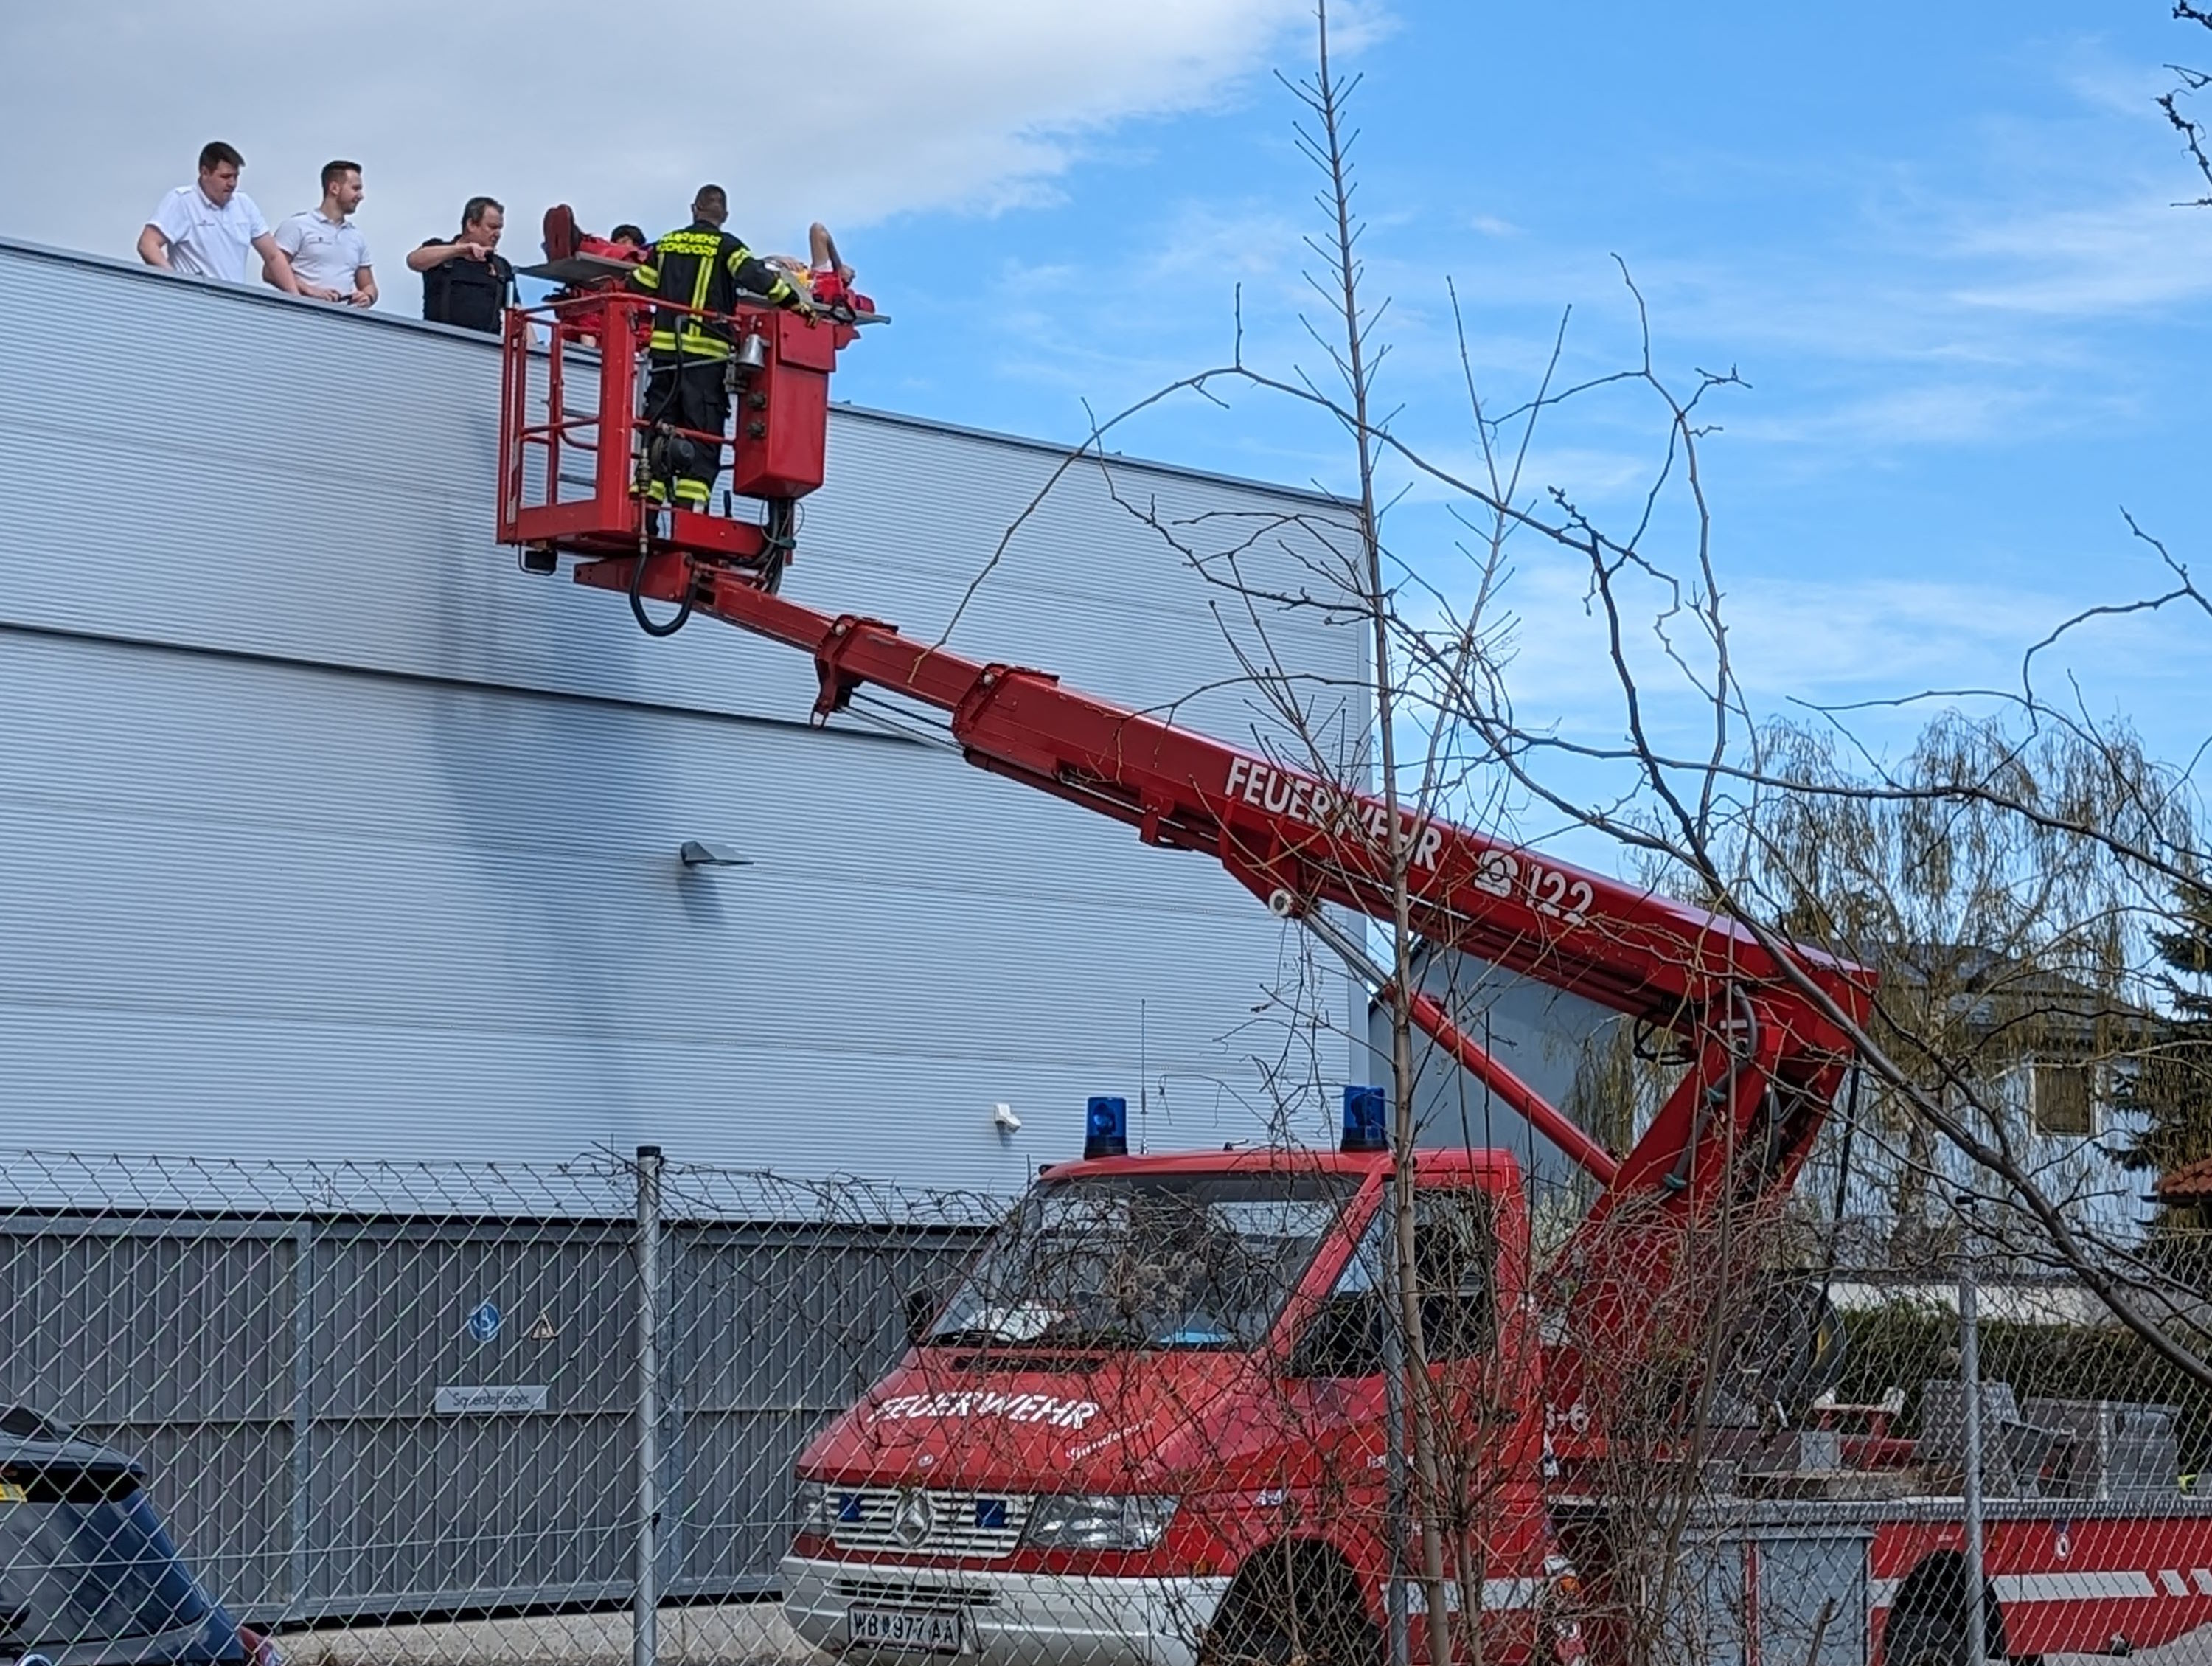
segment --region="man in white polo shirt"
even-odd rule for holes
[[[279,269],[289,268],[301,295],[365,307],[374,304],[378,295],[365,236],[349,216],[364,196],[359,164],[337,159],[325,165],[321,175],[323,198],[319,207],[292,215],[279,225],[273,235],[281,257],[269,263],[264,274],[270,283],[277,283]]]
[[[218,140],[204,146],[199,156],[198,184],[176,188],[163,198],[138,238],[137,251],[145,264],[167,270],[236,283],[246,282],[248,252],[260,254],[265,266],[281,256],[269,227],[250,198],[237,189],[243,158],[234,148]],[[281,289],[298,293],[288,266],[271,278]]]

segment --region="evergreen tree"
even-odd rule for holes
[[[2192,885],[2182,886],[2176,895],[2172,928],[2154,933],[2167,1012],[2151,1030],[2139,1059],[2115,1096],[2118,1104],[2143,1116],[2144,1127],[2118,1154],[2130,1167],[2165,1174],[2212,1156],[2212,887]]]

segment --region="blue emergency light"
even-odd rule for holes
[[[1382,1086],[1368,1085],[1348,1085],[1344,1088],[1340,1150],[1347,1153],[1382,1152],[1389,1148],[1388,1128],[1388,1095]]]
[[[1112,1157],[1126,1157],[1128,1153],[1127,1130],[1127,1099],[1120,1096],[1092,1096],[1088,1099],[1084,1155],[1086,1159]]]

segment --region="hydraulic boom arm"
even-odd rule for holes
[[[1786,1187],[1834,1096],[1849,1044],[1788,981],[1759,941],[1735,922],[1437,819],[1401,812],[1414,930],[1437,946],[1461,950],[1672,1031],[1695,1061],[1690,1074],[1632,1152],[1619,1160],[1455,1030],[1439,1002],[1417,993],[1414,1019],[1606,1186],[1601,1213],[1633,1195],[1693,1201],[1735,1172],[1735,1194]],[[576,572],[581,582],[671,601],[812,655],[818,673],[817,721],[844,707],[864,684],[942,710],[969,762],[1132,824],[1147,843],[1207,853],[1281,916],[1312,918],[1324,903],[1385,919],[1392,915],[1391,859],[1384,805],[1377,799],[1073,690],[1043,672],[976,661],[902,635],[893,625],[854,616],[831,617],[763,590],[750,575],[671,553],[594,562]],[[1800,963],[1847,1013],[1863,1014],[1871,985],[1869,973],[1805,950]]]
[[[817,719],[843,708],[863,684],[939,709],[970,763],[1131,824],[1147,843],[1206,853],[1281,917],[1299,919],[1387,992],[1388,976],[1326,909],[1394,918],[1394,871],[1402,860],[1413,929],[1437,950],[1455,950],[1606,1005],[1671,1037],[1687,1070],[1631,1152],[1611,1153],[1458,1031],[1441,1002],[1411,991],[1412,1018],[1602,1186],[1568,1259],[1588,1272],[1582,1301],[1626,1310],[1673,1266],[1682,1236],[1668,1228],[1718,1201],[1756,1204],[1787,1190],[1844,1078],[1850,1043],[1753,934],[1731,921],[1426,815],[1390,809],[1373,796],[1070,689],[1043,672],[977,661],[903,636],[886,623],[816,611],[775,593],[791,550],[792,504],[823,480],[829,378],[838,352],[868,319],[845,312],[805,319],[751,302],[719,323],[732,344],[725,384],[740,394],[740,421],[725,435],[677,427],[641,378],[646,301],[611,294],[585,319],[559,302],[541,309],[542,355],[528,313],[511,312],[504,338],[498,532],[534,571],[552,571],[561,553],[579,557],[578,581],[623,593],[656,635],[700,613],[811,654],[818,674]],[[652,505],[678,454],[727,450],[733,490],[766,503],[764,522]],[[1871,974],[1805,950],[1794,968],[1856,1021],[1870,1002]],[[684,611],[664,626],[646,621],[644,599],[678,603]],[[1598,1237],[1614,1218],[1631,1230]]]

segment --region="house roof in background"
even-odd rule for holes
[[[2186,1204],[2212,1201],[2212,1158],[2206,1158],[2186,1164],[2159,1178],[2152,1189],[2152,1195],[2159,1202],[2169,1204]]]

